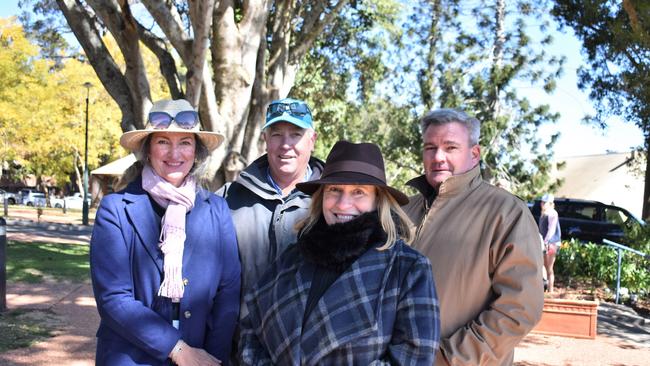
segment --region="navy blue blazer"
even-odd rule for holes
[[[180,303],[180,330],[172,327],[172,307],[170,299],[156,296],[163,277],[163,255],[159,248],[160,222],[154,210],[153,202],[141,186],[141,180],[137,179],[123,191],[106,196],[102,201],[96,215],[91,241],[90,264],[94,293],[101,320],[97,335],[96,365],[165,365],[170,363],[168,355],[180,338],[191,346],[203,348],[226,364],[239,311],[241,271],[234,228],[229,210],[224,200],[204,190],[198,190],[194,208],[186,215],[186,238],[183,256],[183,277],[185,284],[184,296]]]

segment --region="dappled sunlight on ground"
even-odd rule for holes
[[[94,355],[96,344],[95,333],[99,323],[99,319],[96,309],[91,287],[89,283],[61,283],[47,281],[44,285],[24,284],[8,284],[7,294],[9,309],[15,309],[19,308],[32,309],[40,306],[51,310],[57,324],[57,329],[52,337],[39,342],[28,348],[22,348],[0,354],[0,365],[14,366],[57,365],[66,365],[87,366],[94,365]],[[45,299],[39,304],[33,304],[36,298]]]
[[[89,306],[94,308],[96,307],[96,303],[94,298],[92,297],[78,297],[75,301],[75,305],[82,306]]]

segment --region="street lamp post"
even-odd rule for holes
[[[85,118],[85,155],[84,160],[83,183],[83,195],[82,218],[82,225],[89,225],[89,214],[88,191],[88,135],[89,113],[89,91],[92,86],[91,82],[86,82],[82,85],[87,89],[86,103]]]

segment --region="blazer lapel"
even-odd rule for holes
[[[163,271],[163,255],[158,246],[160,226],[159,220],[155,214],[148,195],[140,188],[141,192],[125,193],[124,199],[131,202],[126,205],[126,213],[136,232],[141,242],[152,259],[161,274]]]
[[[197,194],[194,207],[186,214],[186,237],[183,255],[183,268],[189,268],[189,261],[194,249],[194,243],[201,243],[207,240],[211,240],[218,241],[218,238],[205,238],[205,234],[210,231],[204,228],[212,228],[209,205],[207,199],[201,197],[201,194]]]

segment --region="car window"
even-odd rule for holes
[[[629,218],[629,216],[622,211],[614,208],[608,207],[609,208],[605,208],[605,217],[607,222],[610,223],[620,225],[626,222]]]
[[[562,203],[556,202],[556,210],[561,218],[562,217],[578,219],[587,220],[597,220],[599,219],[597,207],[589,205],[572,203]]]

